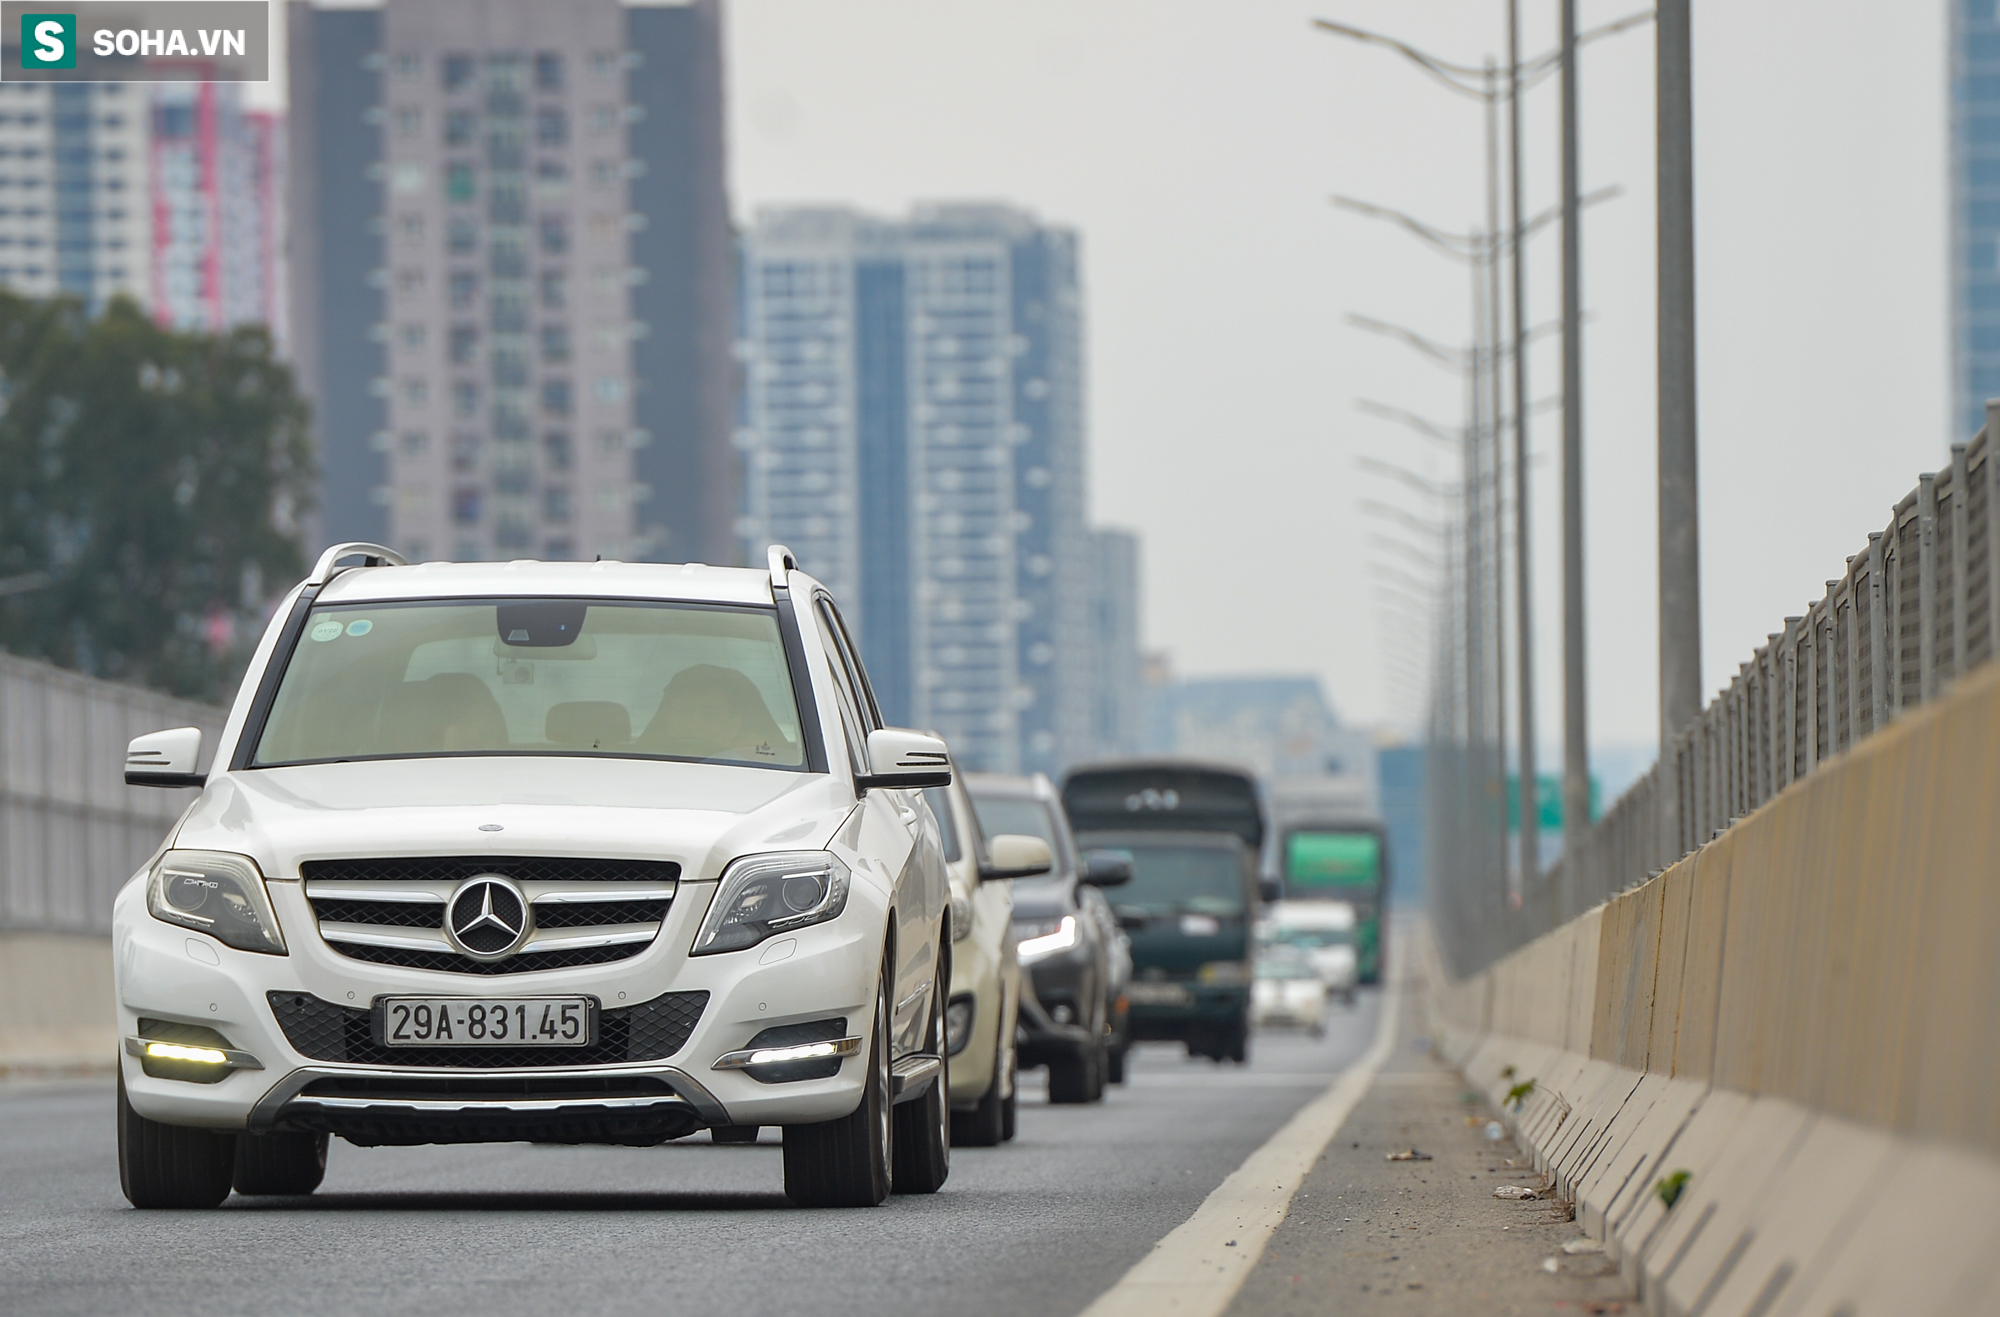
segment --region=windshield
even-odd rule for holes
[[[1116,899],[1121,906],[1136,906],[1151,914],[1205,914],[1215,916],[1238,916],[1244,912],[1243,870],[1236,851],[1207,847],[1177,848],[1138,845],[1121,847],[1131,855],[1135,874],[1130,884],[1119,889]]]
[[[600,755],[738,763],[797,770],[804,762],[799,714],[774,610],[621,601],[457,599],[315,607],[284,673],[253,762],[259,767],[355,759],[507,754]]]
[[[1052,852],[1059,854],[1060,850],[1049,809],[1043,802],[1030,799],[999,799],[975,797],[975,808],[983,833],[988,837],[1010,834],[1038,837],[1049,845]]]
[[[1352,930],[1329,927],[1279,927],[1269,932],[1267,940],[1272,945],[1293,947],[1310,950],[1318,948],[1352,944],[1354,940]]]

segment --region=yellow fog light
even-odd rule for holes
[[[149,1042],[146,1047],[146,1056],[156,1059],[219,1065],[227,1064],[229,1059],[223,1051],[213,1048],[161,1042]]]

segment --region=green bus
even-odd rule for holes
[[[1363,983],[1377,983],[1381,979],[1389,872],[1385,829],[1365,822],[1294,822],[1283,832],[1279,859],[1285,899],[1289,901],[1335,900],[1350,903],[1356,911],[1355,937],[1359,979]]]

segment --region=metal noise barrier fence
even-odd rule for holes
[[[127,743],[136,735],[177,726],[200,726],[210,750],[223,725],[225,710],[96,679],[0,653],[0,930],[108,933],[113,895],[155,848],[195,796],[188,790],[126,787],[122,776]]]
[[[1861,551],[1848,558],[1845,572],[1801,615],[1786,618],[1656,764],[1579,837],[1537,883],[1528,884],[1518,911],[1468,889],[1480,882],[1470,871],[1457,883],[1434,882],[1436,924],[1455,973],[1468,974],[1619,892],[1643,882],[1907,709],[1934,698],[1957,676],[2000,652],[2000,400],[1988,403],[1986,425],[1970,444],[1952,445],[1949,468],[1923,477]]]

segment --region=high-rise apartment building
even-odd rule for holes
[[[906,221],[885,222],[840,209],[783,209],[763,213],[745,239],[743,261],[746,499],[743,533],[749,549],[783,541],[840,595],[889,718],[942,732],[969,768],[1051,772],[1092,750],[1091,544],[1085,529],[1081,311],[1075,234],[1003,205],[941,205],[920,208]]]
[[[1090,532],[1091,560],[1090,620],[1092,635],[1092,753],[1105,756],[1138,754],[1145,744],[1145,695],[1139,614],[1141,585],[1139,539],[1134,532],[1099,528]]]
[[[1952,413],[1954,441],[1966,441],[1984,424],[1986,400],[2000,396],[2000,21],[1994,0],[1953,0],[1951,6],[1951,212],[1954,392]]]
[[[281,332],[283,320],[278,274],[281,117],[243,106],[240,85],[208,83],[62,83],[0,82],[0,284],[31,296],[75,295],[94,307],[121,293],[147,307],[162,324],[215,331],[241,323],[268,323]]]
[[[578,557],[729,562],[735,556],[731,254],[723,179],[719,16],[715,0],[629,6],[617,0],[389,0],[374,8],[324,8],[295,0],[290,11],[293,353],[316,410],[324,471],[325,538],[382,540],[418,558]]]

